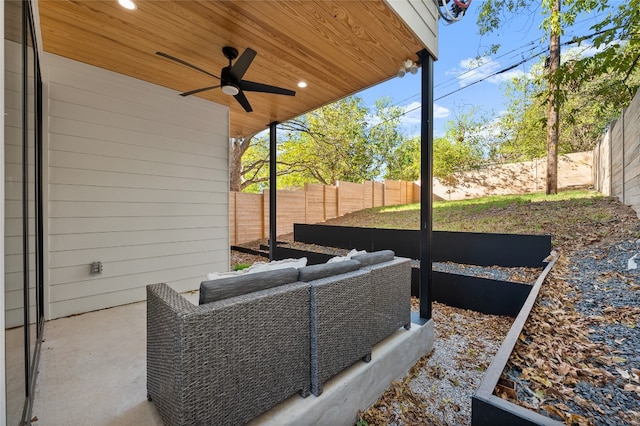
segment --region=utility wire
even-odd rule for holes
[[[442,99],[495,76],[511,70],[527,62],[540,56],[548,51],[548,48],[544,48],[542,51],[523,59],[517,63],[510,65],[470,83],[471,84],[466,85],[439,97],[434,99],[434,102]],[[615,27],[599,31],[588,35],[579,37],[575,36],[569,41],[561,43],[561,46],[564,46],[579,43],[595,36],[611,31],[619,29],[621,27]],[[380,122],[373,126],[373,128],[377,127],[391,120],[399,118],[417,110],[421,109],[422,105],[418,105],[401,113],[396,116]],[[419,93],[407,99],[410,99],[421,95]]]

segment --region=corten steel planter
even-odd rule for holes
[[[495,388],[508,361],[537,298],[540,289],[548,273],[559,258],[556,254],[547,265],[538,278],[497,353],[492,361],[472,399],[472,425],[478,426],[487,425],[495,426],[530,425],[549,425],[560,426],[564,424],[557,421],[503,399],[493,394]]]

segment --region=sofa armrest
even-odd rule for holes
[[[172,314],[168,323],[153,323],[159,319],[166,321],[166,317],[148,314],[148,369],[147,388],[165,424],[243,424],[297,392],[307,396],[310,387],[309,340],[309,285],[305,283],[293,283],[196,306],[183,306],[181,302],[163,303]],[[153,298],[146,303],[155,304]]]
[[[181,376],[176,374],[182,367],[181,353],[183,349],[183,323],[182,319],[184,315],[192,311],[196,306],[192,304],[165,283],[147,285],[147,390],[149,399],[153,400],[166,424],[180,424],[179,413],[184,412],[184,402],[181,395],[184,382]]]
[[[311,289],[311,390],[314,395],[322,393],[323,385],[328,379],[361,359],[366,359],[370,357],[372,345],[371,334],[371,284],[369,271],[359,270],[309,282]]]
[[[362,267],[371,273],[372,289],[372,309],[373,313],[372,320],[373,324],[372,331],[374,345],[402,327],[409,328],[411,323],[411,260],[406,258],[395,257],[393,260]]]

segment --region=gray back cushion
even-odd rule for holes
[[[200,286],[199,299],[199,304],[203,304],[270,288],[290,283],[298,282],[298,271],[295,267],[276,270],[242,274],[235,276],[208,281],[203,281]]]
[[[299,269],[299,281],[307,282],[357,270],[362,266],[359,262],[352,260],[346,260],[344,261],[314,265],[304,267]]]
[[[359,255],[354,256],[351,258],[359,262],[364,266],[368,266],[376,264],[390,261],[394,259],[395,253],[391,250],[383,250],[379,251]]]

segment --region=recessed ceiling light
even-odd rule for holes
[[[299,81],[297,85],[299,88],[303,88],[307,87],[307,83],[303,81]]]
[[[129,10],[134,10],[137,8],[135,4],[132,0],[118,0],[118,3],[123,7]]]

